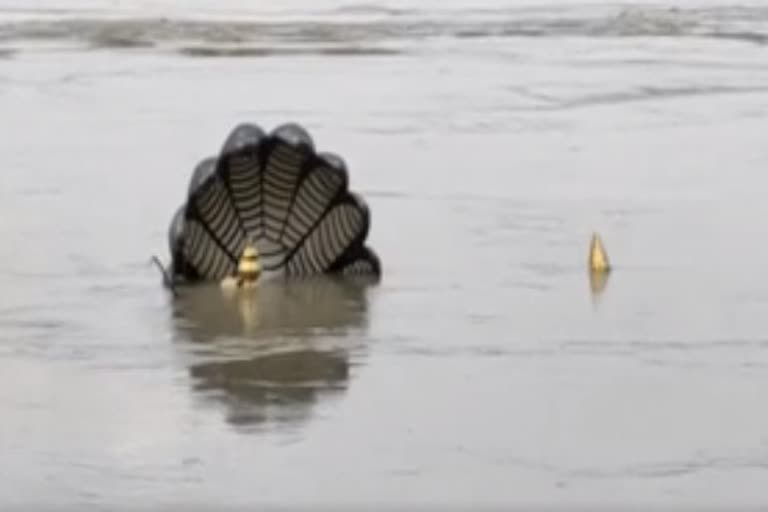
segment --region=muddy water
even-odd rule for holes
[[[148,510],[196,505],[238,510],[269,505],[299,507],[468,505],[509,508],[755,508],[768,505],[768,298],[766,220],[768,81],[768,10],[683,1],[681,9],[544,3],[392,2],[349,6],[340,2],[235,5],[198,1],[179,9],[170,2],[43,2],[37,11],[20,2],[1,0],[0,5],[0,331],[0,504],[5,509]],[[339,152],[349,164],[352,188],[363,194],[373,213],[370,240],[384,262],[384,280],[374,288],[321,280],[263,288],[251,299],[234,301],[209,288],[173,300],[162,287],[149,255],[167,256],[165,229],[197,161],[216,152],[229,129],[244,120],[270,128],[289,120],[306,125],[320,149]],[[589,236],[599,230],[616,267],[601,294],[592,294],[585,266]]]

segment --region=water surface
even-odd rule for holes
[[[299,507],[468,505],[509,508],[757,508],[768,505],[768,382],[766,201],[768,84],[768,10],[759,3],[683,2],[668,4],[485,1],[261,2],[80,1],[0,2],[0,370],[7,384],[0,390],[0,503],[4,509],[138,510],[193,505],[239,510],[268,505]],[[263,289],[249,300],[234,301],[209,288],[174,300],[162,287],[149,255],[167,256],[165,230],[197,161],[217,152],[230,128],[245,120],[270,128],[291,120],[307,125],[319,149],[341,153],[350,168],[351,188],[362,193],[372,210],[370,241],[384,261],[384,280],[371,288],[321,279]],[[585,267],[589,236],[599,230],[616,268],[599,296],[592,295]]]

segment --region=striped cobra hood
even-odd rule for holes
[[[283,125],[268,134],[254,124],[243,124],[235,128],[227,139],[219,156],[203,160],[192,173],[186,202],[174,215],[169,230],[169,240],[172,259],[171,270],[175,280],[194,281],[219,280],[236,272],[239,259],[248,243],[253,243],[258,251],[264,273],[297,276],[331,273],[380,277],[381,269],[378,257],[365,243],[370,223],[370,213],[363,199],[349,190],[346,166],[341,158],[329,153],[316,153],[311,137],[303,128],[294,124]]]

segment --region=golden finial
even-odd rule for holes
[[[238,263],[237,276],[240,281],[256,281],[259,277],[261,273],[261,267],[259,259],[259,254],[257,248],[252,244],[247,244],[244,249],[241,257]]]
[[[226,277],[220,283],[222,287],[227,290],[235,290],[241,288],[253,288],[257,284],[262,272],[259,253],[255,245],[249,243],[244,247],[243,252],[238,262],[237,269],[234,275]]]
[[[591,241],[589,255],[589,261],[588,263],[590,272],[595,273],[605,273],[610,272],[611,268],[606,251],[600,237],[597,233],[594,233]]]
[[[588,265],[589,271],[590,288],[592,293],[593,299],[598,299],[605,289],[610,275],[611,268],[605,248],[598,234],[594,233],[591,240]]]

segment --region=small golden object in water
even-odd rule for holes
[[[603,244],[598,234],[594,233],[591,241],[589,255],[589,261],[588,263],[590,272],[595,273],[605,273],[610,272],[611,268],[607,254]]]
[[[243,253],[238,262],[237,270],[235,275],[224,278],[221,283],[222,287],[230,289],[235,288],[251,288],[255,287],[262,273],[259,254],[257,248],[252,244],[247,244],[244,249]]]

